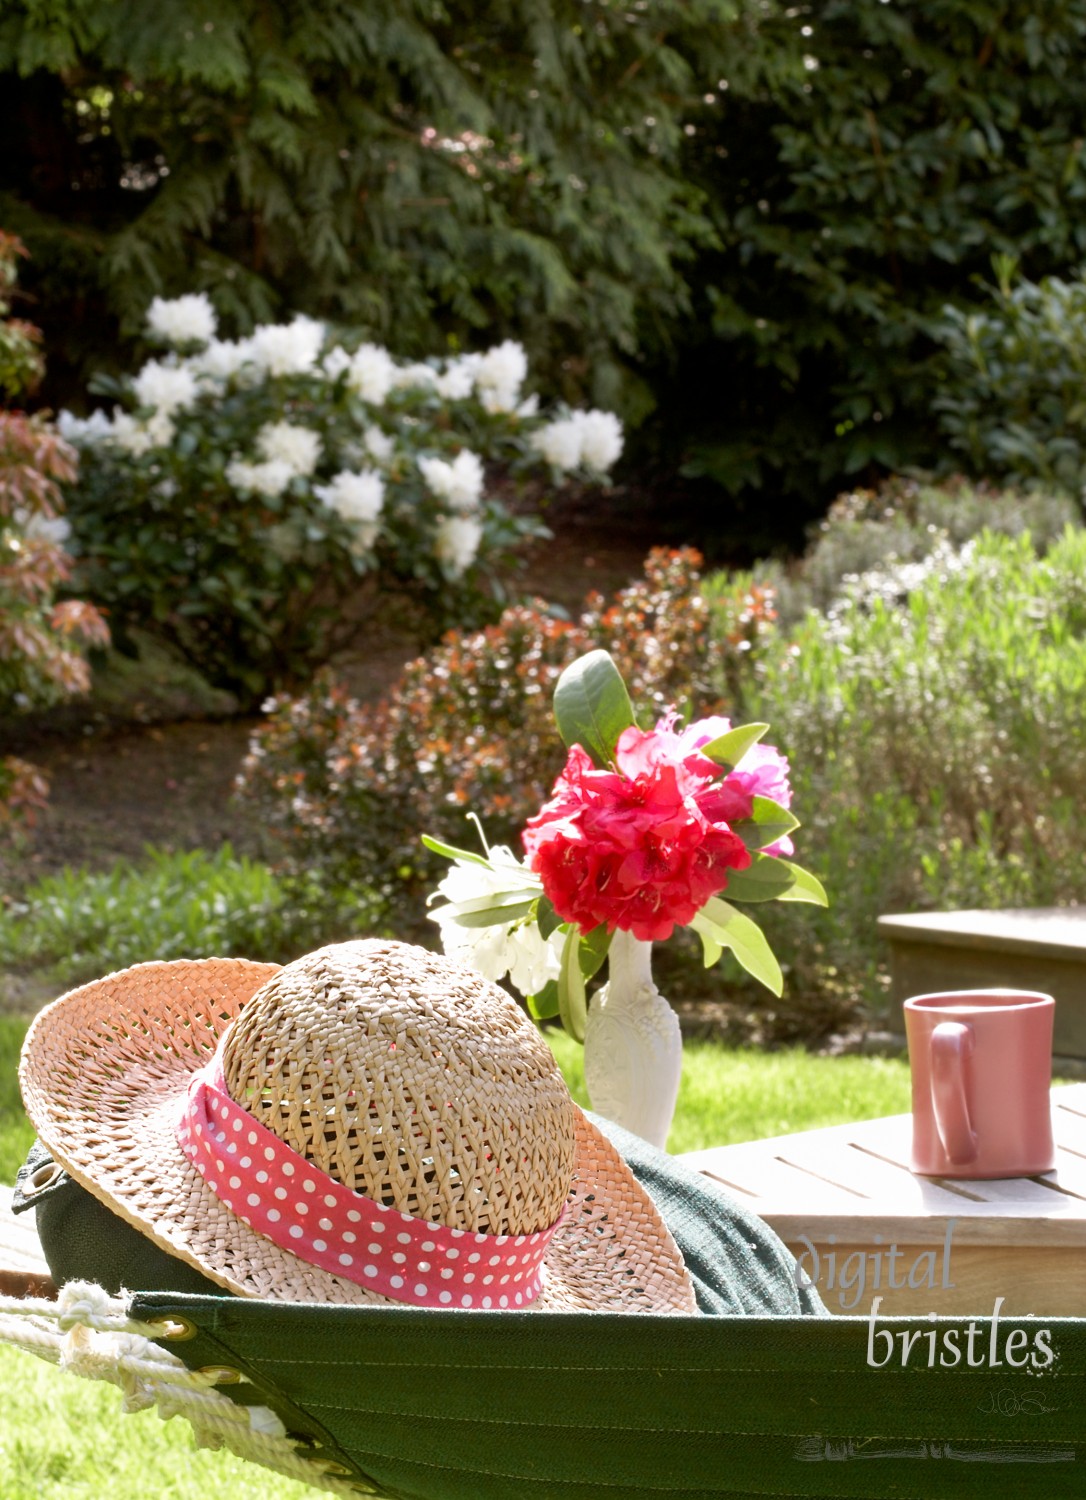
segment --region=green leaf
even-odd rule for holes
[[[744,870],[734,870],[729,873],[726,890],[728,899],[754,903],[781,899],[795,882],[785,861],[755,852],[752,857],[750,866]]]
[[[823,907],[828,907],[829,903],[824,887],[815,875],[799,866],[785,861],[776,861],[786,864],[794,877],[794,884],[778,898],[783,901],[812,904]]]
[[[759,850],[774,843],[800,826],[799,821],[785,808],[769,798],[755,796],[752,800],[752,817],[732,823],[732,829],[749,850]]]
[[[529,913],[539,896],[535,889],[522,889],[492,893],[459,902],[450,902],[437,908],[431,915],[438,921],[447,912],[459,926],[471,928],[510,923]]]
[[[561,920],[558,916],[551,901],[545,895],[539,898],[536,916],[536,921],[543,939],[547,940],[561,924]]]
[[[423,834],[420,839],[426,848],[447,858],[469,862],[489,867],[489,862],[487,858],[476,853],[459,849]]]
[[[823,887],[813,874],[782,858],[754,852],[750,866],[746,870],[730,872],[726,889],[728,899],[754,903],[774,900],[803,902],[828,907],[828,899]]]
[[[585,983],[579,960],[579,954],[582,940],[578,929],[574,926],[567,935],[558,982],[558,1011],[564,1028],[576,1041],[584,1042],[587,1006]]]
[[[567,749],[579,743],[598,767],[606,766],[613,758],[618,739],[623,731],[636,722],[626,685],[608,652],[596,649],[579,658],[563,671],[556,684],[553,701],[555,717],[561,737]]]
[[[735,727],[727,733],[699,748],[698,753],[728,769],[734,769],[749,749],[761,739],[771,726],[767,724],[753,723],[748,725]]]
[[[579,953],[580,970],[585,981],[590,980],[600,969],[609,951],[612,935],[603,923],[581,938]]]
[[[537,995],[531,995],[527,997],[526,1002],[529,1014],[537,1020],[545,1020],[559,1014],[558,982],[552,979],[546,985]]]
[[[780,998],[783,991],[783,975],[763,932],[752,920],[727,903],[715,897],[709,900],[688,925],[702,937],[706,968],[716,961],[724,948],[730,949],[743,968]]]

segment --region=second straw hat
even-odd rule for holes
[[[329,946],[282,968],[232,958],[140,964],[70,992],[40,1013],[27,1036],[19,1073],[27,1112],[55,1159],[88,1191],[166,1250],[238,1295],[334,1303],[391,1302],[482,1310],[517,1308],[694,1313],[694,1293],[680,1253],[654,1206],[614,1148],[573,1103],[549,1050],[531,1022],[501,988],[448,959],[402,943],[368,940]]]

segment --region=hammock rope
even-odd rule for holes
[[[177,1356],[152,1341],[151,1334],[162,1335],[162,1327],[129,1319],[125,1302],[91,1283],[76,1281],[62,1287],[57,1300],[0,1298],[0,1340],[83,1378],[106,1381],[120,1388],[124,1413],[155,1409],[163,1421],[179,1415],[190,1424],[197,1447],[231,1452],[288,1477],[337,1495],[355,1496],[364,1490],[357,1480],[347,1481],[323,1470],[320,1459],[300,1455],[278,1416],[267,1407],[237,1404],[215,1388],[227,1372],[220,1367],[190,1371]],[[245,1376],[233,1371],[230,1380],[246,1382]]]

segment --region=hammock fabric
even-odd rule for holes
[[[894,1319],[830,1318],[794,1279],[792,1259],[762,1223],[674,1162],[609,1126],[605,1127],[656,1200],[694,1275],[702,1316],[442,1311],[383,1306],[337,1307],[237,1298],[209,1288],[140,1292],[128,1300],[127,1317],[232,1399],[275,1412],[320,1485],[406,1500],[707,1500],[711,1497],[866,1497],[870,1500],[958,1500],[990,1494],[1081,1500],[1086,1486],[1086,1319]],[[91,1276],[113,1290],[120,1284],[161,1287],[179,1264],[134,1233],[135,1246],[117,1233],[118,1221],[71,1181],[58,1179],[35,1200],[45,1250],[58,1279]]]

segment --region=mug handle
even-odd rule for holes
[[[965,1089],[964,1069],[965,1061],[973,1053],[975,1041],[972,1027],[958,1022],[940,1022],[931,1034],[931,1084],[932,1104],[939,1136],[949,1161],[954,1165],[964,1165],[973,1161],[978,1153],[977,1138],[970,1118]]]

